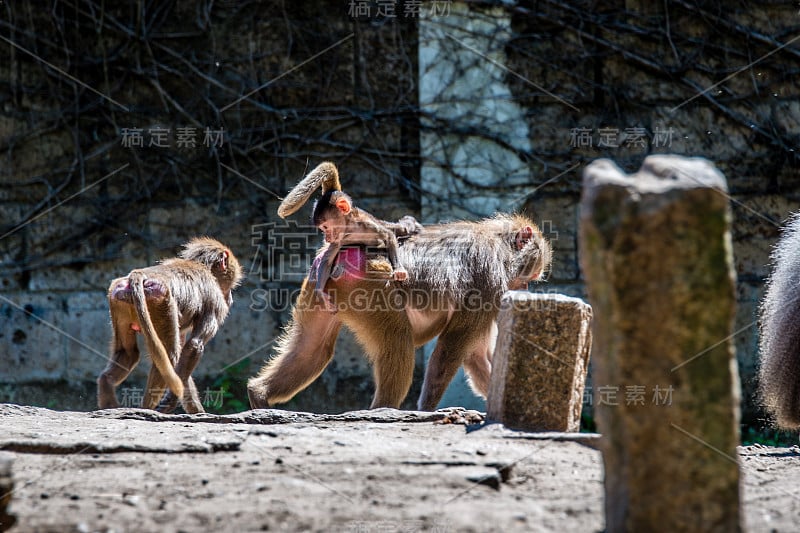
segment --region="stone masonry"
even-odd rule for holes
[[[561,295],[536,294],[520,291],[512,291],[504,295],[498,320],[498,338],[492,362],[492,373],[487,403],[487,418],[501,422],[507,427],[532,431],[574,432],[579,430],[585,383],[591,349],[592,308],[582,300]]]
[[[585,169],[581,212],[580,253],[590,299],[595,312],[593,361],[596,416],[604,459],[607,531],[736,531],[740,530],[739,475],[735,449],[739,441],[739,381],[732,337],[735,312],[735,296],[730,233],[731,216],[725,177],[705,159],[673,156],[649,156],[637,174],[626,175],[610,160],[598,160]]]

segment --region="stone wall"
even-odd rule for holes
[[[745,420],[758,417],[751,407],[756,351],[756,308],[768,268],[768,252],[786,215],[800,206],[797,154],[800,92],[792,76],[800,56],[794,43],[782,48],[796,33],[796,9],[782,2],[730,6],[724,2],[670,3],[628,2],[458,2],[425,0],[418,11],[411,2],[398,2],[393,16],[376,2],[320,3],[191,3],[154,8],[106,7],[106,13],[62,5],[42,11],[27,4],[11,7],[2,35],[17,45],[0,42],[0,313],[0,399],[85,409],[93,406],[93,379],[103,366],[109,335],[104,293],[110,278],[173,253],[191,234],[208,233],[228,243],[250,269],[228,322],[209,347],[198,373],[204,386],[216,391],[223,383],[237,391],[268,355],[270,344],[288,317],[289,301],[320,237],[304,223],[307,209],[292,218],[300,226],[282,225],[275,215],[278,198],[314,164],[329,158],[341,167],[345,187],[365,208],[386,219],[410,212],[428,222],[517,210],[533,216],[554,245],[555,260],[547,283],[533,289],[586,298],[577,255],[577,212],[582,168],[596,157],[610,157],[626,171],[636,170],[649,153],[673,153],[710,158],[728,178],[734,217],[733,233],[738,305],[736,345],[745,393]],[[351,338],[342,338],[332,367],[289,407],[331,411],[367,406],[372,386],[368,367]],[[275,257],[266,249],[278,231],[300,236],[301,246],[288,257],[289,272],[273,269]],[[129,146],[135,128],[141,129],[143,147]],[[463,403],[472,396],[451,391],[450,402]],[[196,146],[186,146],[186,129],[195,128]],[[206,142],[205,131],[222,133],[221,142]],[[159,131],[171,130],[160,148]]]
[[[322,240],[306,221],[310,208],[281,223],[275,214],[279,199],[309,168],[324,159],[335,160],[345,187],[363,207],[385,219],[419,213],[416,20],[379,21],[349,17],[347,4],[193,2],[178,5],[74,9],[60,2],[51,10],[28,5],[6,6],[0,46],[0,400],[86,410],[95,406],[94,378],[104,368],[110,337],[106,290],[111,279],[175,253],[189,237],[205,233],[227,243],[249,271],[225,325],[207,349],[196,374],[213,410],[242,408],[245,382],[270,355],[270,347],[290,313],[291,297]],[[289,407],[328,412],[368,406],[372,388],[370,370],[351,336],[343,335],[332,367],[309,391],[300,394]],[[268,238],[289,234],[303,245],[285,256],[292,269],[272,270]],[[120,390],[120,400],[137,403],[149,363],[141,364]]]
[[[735,341],[744,393],[743,419],[751,423],[762,417],[753,404],[757,346],[757,308],[769,268],[769,254],[783,220],[800,206],[800,128],[800,89],[791,77],[800,55],[791,40],[796,34],[797,10],[780,2],[733,6],[722,2],[670,2],[666,11],[663,2],[609,1],[596,3],[544,1],[455,6],[448,17],[422,19],[420,26],[420,105],[423,112],[422,159],[423,216],[438,219],[456,213],[461,216],[485,216],[496,210],[520,210],[533,216],[554,245],[554,264],[547,283],[533,287],[536,292],[557,292],[587,298],[577,256],[577,219],[582,169],[592,160],[607,156],[632,173],[650,153],[672,153],[709,158],[724,173],[730,185],[738,305]],[[443,135],[437,127],[444,123],[454,124]]]

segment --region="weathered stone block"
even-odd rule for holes
[[[767,194],[756,196],[736,196],[732,207],[734,215],[732,229],[732,235],[735,269],[740,279],[759,280],[765,279],[770,273],[770,253],[779,236],[779,223],[785,218],[787,213],[797,210],[797,201],[782,194]]]
[[[658,155],[647,158],[638,174],[626,176],[609,160],[599,160],[586,167],[581,207],[580,256],[590,299],[595,312],[593,376],[598,399],[595,409],[605,466],[606,524],[607,531],[739,531],[739,473],[737,464],[739,384],[732,337],[735,312],[734,278],[730,229],[731,215],[725,178],[707,160]]]
[[[16,383],[41,379],[62,379],[65,368],[65,347],[66,337],[62,329],[60,314],[63,306],[63,298],[52,294],[47,295],[27,293],[2,293],[0,297],[0,343],[0,383]]]
[[[493,361],[492,373],[487,401],[487,415],[489,419],[498,420],[508,427],[536,431],[579,431],[584,386],[591,348],[591,332],[592,308],[580,299],[554,294],[540,294],[521,291],[512,291],[504,295],[498,320],[498,336]]]
[[[534,221],[553,247],[553,262],[547,277],[549,281],[574,281],[578,279],[577,238],[577,228],[578,196],[575,194],[537,195],[528,199],[521,212],[531,213]]]
[[[183,204],[164,207],[154,207],[148,211],[148,224],[150,232],[162,243],[167,244],[171,243],[177,252],[183,244],[193,237],[203,235],[211,236],[229,247],[241,262],[246,261],[257,250],[251,245],[252,237],[252,225],[249,232],[242,231],[242,226],[232,225],[230,220],[237,220],[249,211],[247,203],[242,201],[230,201],[220,205],[207,205],[187,199]],[[171,256],[174,252],[166,250],[152,250],[152,261]],[[269,202],[265,207],[266,213],[275,213],[277,206]],[[255,223],[262,223],[274,219],[265,215],[261,220],[256,219]],[[254,192],[260,190],[253,185],[247,182]]]
[[[71,337],[65,338],[67,355],[66,364],[66,379],[71,382],[80,381],[93,381],[106,365],[109,354],[109,345],[111,337],[111,330],[109,310],[105,294],[101,291],[91,292],[76,292],[66,297],[65,309],[66,313],[62,317],[63,322],[62,329]]]
[[[234,294],[234,303],[228,316],[215,337],[207,346],[202,359],[195,372],[195,377],[204,377],[213,380],[225,373],[232,366],[245,359],[250,359],[252,371],[256,372],[264,358],[270,353],[274,339],[279,335],[279,327],[273,314],[249,309],[249,294],[240,288]]]
[[[31,274],[26,288],[31,291],[40,293],[65,290],[81,290],[102,292],[105,284],[112,279],[108,272],[114,272],[119,268],[119,263],[99,262],[82,268],[56,267],[35,270]]]

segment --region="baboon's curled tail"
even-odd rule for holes
[[[183,398],[183,385],[173,366],[165,347],[158,335],[152,322],[147,306],[143,287],[145,276],[139,272],[133,271],[129,276],[129,282],[131,286],[133,303],[136,310],[141,328],[153,363],[160,373],[168,388],[179,398]]]
[[[304,205],[321,185],[323,194],[330,190],[342,190],[336,166],[330,162],[323,162],[316,167],[295,186],[283,200],[278,209],[278,215],[283,218],[290,215],[295,212]]]
[[[800,429],[800,214],[795,214],[787,225],[772,255],[773,270],[767,283],[767,290],[761,307],[759,387],[760,399],[767,411],[773,415],[778,426],[787,429]]]

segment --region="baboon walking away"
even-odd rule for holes
[[[215,335],[227,316],[232,302],[232,292],[241,282],[243,272],[236,258],[227,247],[214,239],[203,237],[188,241],[177,258],[167,259],[156,265],[131,271],[127,276],[113,280],[109,286],[108,295],[112,329],[111,351],[108,365],[97,379],[99,408],[119,407],[115,389],[127,378],[140,359],[136,334],[142,333],[153,363],[143,395],[143,407],[166,412],[173,411],[179,400],[187,413],[202,412],[203,408],[191,375],[202,355],[205,346]],[[187,341],[181,341],[188,332]]]
[[[492,354],[497,331],[495,322],[502,294],[512,285],[517,288],[540,278],[550,265],[552,248],[532,221],[521,215],[499,215],[477,222],[463,222],[426,226],[424,231],[408,238],[398,250],[398,260],[409,271],[405,283],[387,285],[390,267],[383,277],[366,273],[367,256],[363,248],[350,248],[338,256],[345,272],[336,279],[331,279],[325,289],[339,313],[331,314],[316,293],[314,272],[326,250],[323,246],[300,291],[289,323],[278,341],[275,355],[247,385],[252,408],[264,408],[287,401],[317,378],[331,361],[337,336],[342,324],[353,331],[373,366],[375,393],[370,407],[399,407],[411,385],[415,360],[414,349],[438,336],[437,343],[428,363],[418,407],[423,410],[433,410],[459,367],[463,365],[473,391],[485,397],[488,390]],[[295,209],[311,195],[292,191],[281,206],[279,213]]]

